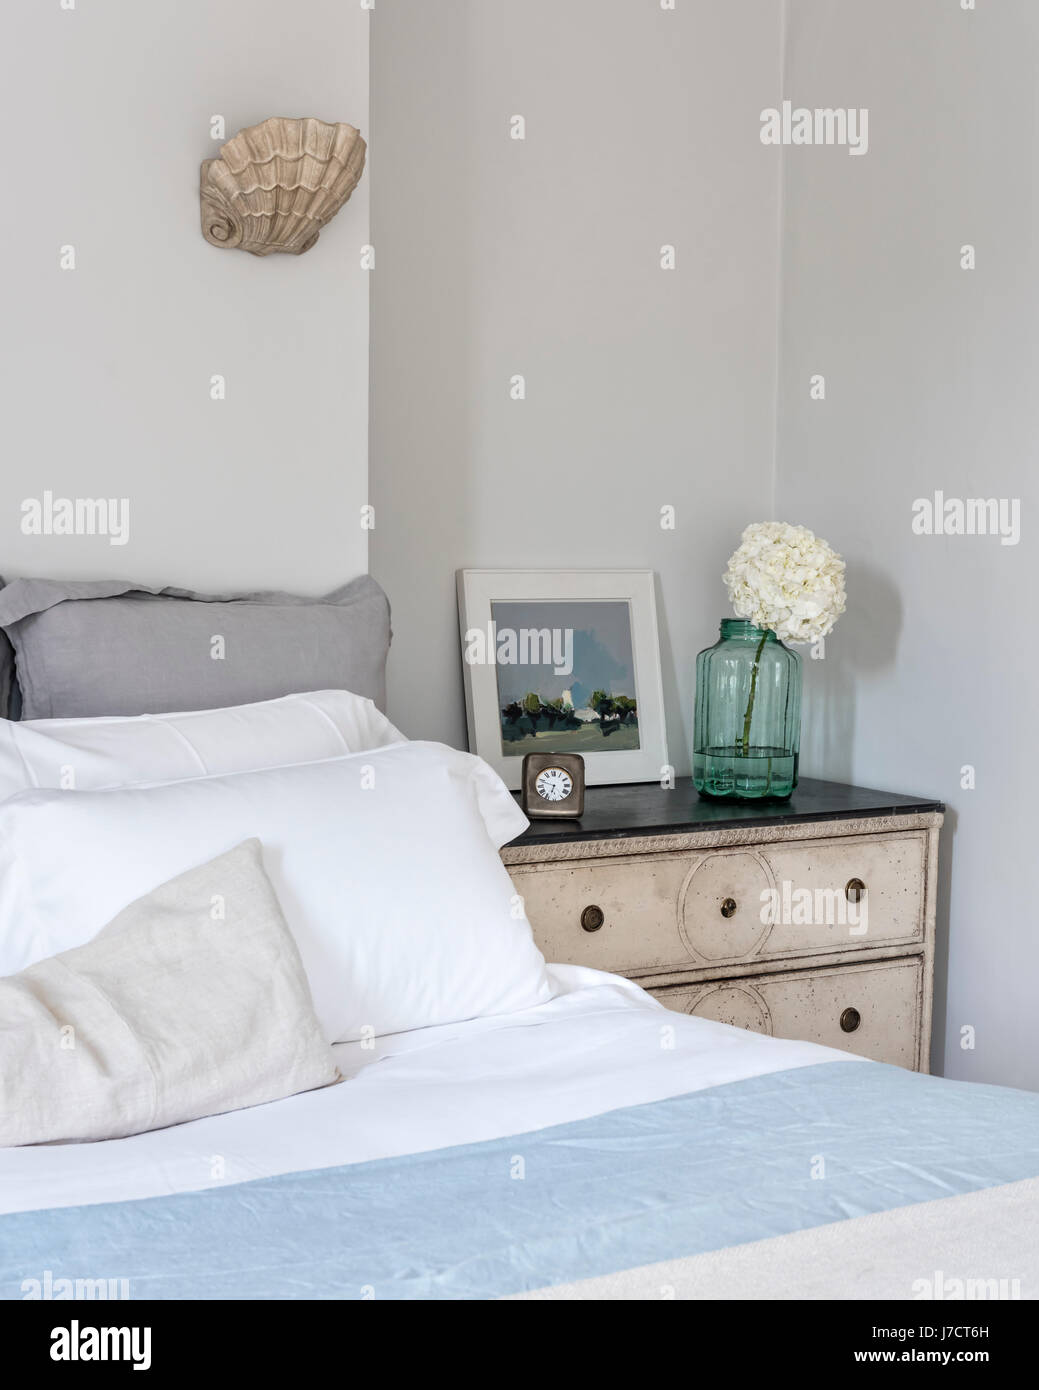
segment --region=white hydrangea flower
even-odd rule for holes
[[[824,540],[819,539],[809,529],[780,522],[750,524],[743,533],[740,545],[730,558],[724,579],[736,616],[775,632],[780,640],[794,644],[812,643],[830,632],[839,616],[845,611],[845,563]]]

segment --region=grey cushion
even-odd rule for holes
[[[326,596],[314,598],[275,592],[209,595],[119,581],[62,581],[17,579],[0,590],[0,626],[14,646],[24,719],[131,715],[226,707],[320,689],[345,689],[373,700],[381,710],[385,704],[385,665],[390,638],[389,604],[384,593],[371,577],[363,576]],[[0,652],[0,700],[3,692],[3,656]]]

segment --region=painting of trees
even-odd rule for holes
[[[595,689],[589,698],[587,708],[577,711],[560,697],[544,700],[537,691],[529,691],[518,700],[505,705],[501,708],[503,741],[521,743],[528,738],[537,738],[537,734],[575,735],[584,741],[595,730],[605,739],[624,727],[637,726],[637,704],[634,698],[627,696],[615,696],[602,689]],[[590,719],[591,712],[598,718]]]

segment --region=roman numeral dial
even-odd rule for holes
[[[542,799],[552,802],[559,802],[569,797],[573,789],[573,783],[569,774],[561,768],[550,767],[545,769],[537,775],[535,782],[535,790]]]

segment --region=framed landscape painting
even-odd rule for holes
[[[458,573],[458,595],[469,746],[497,770],[511,790],[519,788],[523,755],[530,752],[580,753],[585,759],[587,785],[659,780],[667,759],[653,572],[640,570],[588,571],[463,570]]]

